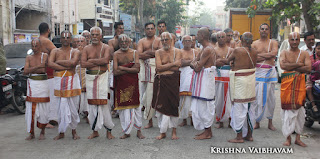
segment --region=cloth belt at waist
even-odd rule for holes
[[[36,75],[30,75],[30,77],[29,78],[33,80],[47,80],[48,78],[47,74],[40,74]]]
[[[86,74],[92,75],[96,75],[99,74],[100,75],[106,72],[106,70],[88,70],[87,69]]]

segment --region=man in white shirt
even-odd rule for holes
[[[310,32],[306,32],[304,35],[304,40],[305,44],[302,48],[301,46],[301,50],[306,51],[310,54],[308,55],[311,56],[313,55],[313,51],[315,43],[315,36],[313,32],[309,31]]]

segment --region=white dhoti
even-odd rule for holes
[[[87,93],[85,92],[81,92],[80,98],[79,111],[77,111],[81,114],[85,113],[83,112],[88,112],[88,108]]]
[[[230,124],[233,129],[236,133],[238,133],[242,132],[243,137],[247,136],[248,130],[254,131],[253,130],[253,125],[255,121],[254,111],[255,109],[254,105],[252,105],[252,103],[255,99],[255,69],[241,69],[243,70],[234,71],[230,71],[230,91],[231,99],[234,103],[231,110],[231,120]]]
[[[109,103],[108,102],[109,83],[108,76],[108,72],[104,72],[99,75],[92,75],[96,73],[88,73],[87,72],[86,77],[87,97],[89,106],[88,107],[88,113],[89,113],[88,117],[92,130],[97,131],[103,127],[104,126],[107,130],[111,131],[114,126],[111,115],[111,107]],[[90,71],[93,72],[97,72],[95,71]]]
[[[230,80],[229,75],[230,67],[229,65],[225,65],[225,66],[218,68],[217,71],[215,79],[216,85],[215,89],[216,93],[215,103],[216,107],[216,120],[219,122],[224,122],[229,120],[231,108],[230,88],[229,82]]]
[[[69,126],[71,129],[75,129],[77,125],[80,121],[79,115],[77,109],[79,105],[79,97],[81,93],[79,76],[68,71],[61,71],[59,72],[55,72],[55,76],[54,78],[55,82],[55,86],[54,95],[59,98],[58,99],[57,104],[58,109],[57,110],[59,127],[58,130],[60,133],[64,133]]]
[[[131,131],[134,126],[137,130],[141,130],[142,122],[141,106],[136,108],[132,109],[127,109],[119,110],[119,116],[122,128],[124,133],[126,134],[130,134]]]
[[[48,82],[47,77],[46,75],[42,75],[32,74],[30,78],[28,78],[27,83],[27,89],[26,108],[25,117],[27,125],[27,132],[32,133],[34,133],[34,118],[36,119],[38,128],[43,129],[49,121],[50,104],[49,101],[50,101],[49,94],[49,86]],[[35,79],[32,77],[39,78],[40,76],[40,79]]]
[[[199,72],[198,73],[194,72],[193,74],[191,84],[192,82],[192,98],[191,107],[193,123],[195,129],[200,130],[211,127],[214,121],[215,107],[215,74],[216,68],[217,67],[213,66],[212,67],[203,69]]]
[[[231,120],[230,124],[233,129],[236,133],[238,133],[242,132],[242,136],[245,137],[247,136],[248,130],[249,129],[250,129],[252,133],[253,129],[253,125],[255,121],[254,114],[254,108],[253,108],[251,103],[234,103],[234,104],[231,110]]]
[[[175,128],[179,125],[178,124],[179,117],[169,116],[166,115],[159,112],[156,112],[156,116],[158,120],[158,126],[160,129],[160,133],[166,133],[168,128]]]
[[[273,117],[275,105],[275,91],[274,93],[275,88],[275,84],[277,81],[277,73],[275,67],[276,66],[256,64],[256,84],[255,88],[256,92],[256,100],[252,104],[256,106],[255,115],[257,117],[256,121],[259,122],[265,118],[270,119],[274,118]]]
[[[55,88],[54,78],[50,78],[52,79],[48,79],[49,91],[50,102],[49,105],[50,105],[49,118],[50,122],[51,120],[58,121],[58,116],[57,112],[58,112],[57,108],[58,102],[58,97],[54,96],[54,86]]]
[[[188,118],[191,113],[191,99],[192,101],[191,94],[192,96],[191,89],[191,81],[193,73],[193,69],[189,66],[184,67],[179,69],[181,71],[180,76],[180,90],[179,113],[179,118],[184,119]]]
[[[298,134],[302,134],[305,121],[305,109],[302,107],[296,110],[287,110],[281,109],[281,113],[282,125],[282,132],[285,137],[287,137],[293,133],[294,131]]]
[[[108,64],[110,64],[109,67],[110,69],[107,74],[108,74],[109,88],[110,88],[109,91],[109,96],[110,98],[108,102],[111,108],[114,108],[114,89],[113,91],[114,86],[114,82],[113,69],[113,61],[112,61]]]
[[[149,58],[151,59],[144,60],[140,60],[140,65],[139,80],[139,84],[140,102],[140,106],[144,106],[145,108],[144,113],[144,117],[146,120],[150,120],[155,114],[155,110],[152,108],[151,103],[152,105],[153,91],[153,85],[155,73],[155,58]]]
[[[86,90],[85,80],[85,76],[86,68],[82,68],[80,67],[82,66],[78,65],[77,64],[76,71],[78,75],[80,80],[81,88],[80,103],[78,109],[79,114],[83,114],[83,113],[88,111],[88,104]]]

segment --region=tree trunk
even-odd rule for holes
[[[307,27],[307,31],[314,31],[314,26],[313,26],[311,21],[311,17],[308,13],[308,12],[311,8],[312,4],[314,4],[314,0],[303,0],[301,1],[302,3],[302,7],[303,17],[305,21],[305,23]]]
[[[144,4],[144,0],[139,0],[138,16],[138,22],[139,26],[138,24],[139,27],[138,27],[142,36],[143,32],[144,29],[143,28],[143,23],[144,19],[143,21],[144,17],[143,19],[144,15],[143,17]]]

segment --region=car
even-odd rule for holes
[[[290,45],[287,39],[285,40],[281,43],[279,50],[278,48],[278,53],[276,59],[276,67],[278,74],[278,81],[280,84],[281,80],[280,80],[282,73],[285,72],[281,69],[280,64],[279,57],[280,59],[280,53],[284,50],[288,50],[290,47]],[[299,49],[303,47],[305,45],[304,38],[300,38],[300,43],[298,47]],[[315,39],[315,43],[320,42],[320,39]]]
[[[21,43],[13,43],[5,45],[4,47],[5,57],[6,55],[7,66],[5,67],[12,68],[20,68],[24,66],[25,64],[25,59],[27,55],[28,50],[31,49],[31,43],[29,42],[25,42]]]

